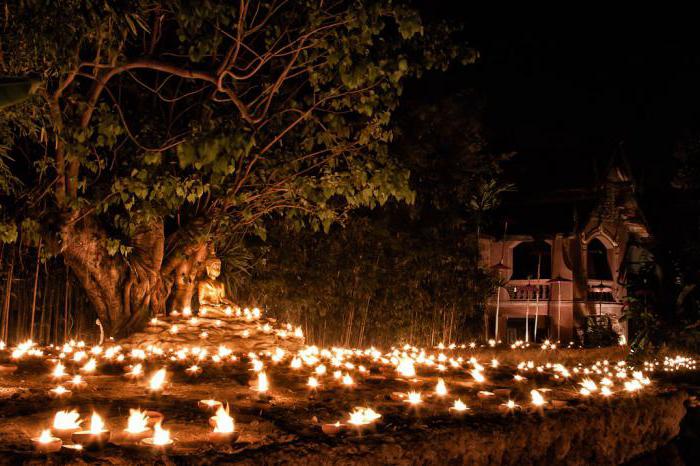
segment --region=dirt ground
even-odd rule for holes
[[[677,435],[690,399],[681,382],[669,379],[691,371],[687,361],[665,366],[661,360],[654,371],[645,372],[652,382],[632,394],[624,389],[624,381],[633,381],[633,370],[616,363],[625,350],[459,349],[431,349],[422,355],[417,351],[354,354],[336,353],[317,354],[318,360],[295,370],[291,366],[295,353],[287,353],[275,363],[269,353],[258,355],[271,386],[263,397],[250,388],[257,378],[250,355],[233,352],[218,363],[209,358],[197,361],[191,354],[179,360],[172,352],[134,360],[126,349],[114,354],[124,354],[124,361],[95,354],[97,367],[94,373],[80,372],[91,355],[89,347],[82,361],[72,361],[76,348],[62,359],[67,375],[83,374],[84,388],[72,388],[68,378],[58,382],[52,376],[60,351],[46,348],[43,355],[12,357],[11,348],[0,352],[0,362],[6,369],[0,380],[0,464],[85,464],[207,464],[213,462],[231,464],[538,464],[619,464],[666,444]],[[101,415],[111,433],[111,441],[100,451],[65,449],[50,455],[34,453],[31,439],[50,426],[57,410],[77,409],[87,425],[93,410]],[[165,453],[140,444],[128,444],[123,433],[131,407],[161,412],[174,443]],[[212,444],[208,440],[210,414],[197,407],[201,399],[215,399],[229,404],[240,439],[233,445]],[[351,411],[357,406],[370,407],[383,416],[369,427],[358,428],[348,425],[336,436],[323,434],[322,423],[347,423]],[[591,378],[601,389],[604,376],[612,380],[611,396],[581,396],[581,380]],[[154,396],[147,389],[149,376],[165,366],[168,378],[162,393]],[[399,360],[408,355],[415,363],[416,375],[409,377],[399,374],[392,356]],[[146,376],[134,380],[125,378],[125,372],[140,360]],[[72,396],[54,400],[49,392],[60,383],[72,390]],[[353,377],[353,386],[345,386],[332,375],[336,369]],[[458,398],[471,408],[460,415],[449,409]],[[536,388],[546,401],[541,409],[532,405],[532,390]],[[407,392],[421,392],[423,402],[414,406],[407,402]],[[434,391],[439,378],[444,380],[448,393],[439,397]],[[316,376],[322,385],[314,390],[307,386],[309,376]],[[196,362],[203,372],[191,377],[186,369]],[[445,371],[437,368],[439,353],[445,355]],[[327,374],[317,375],[314,369],[320,364],[327,366]],[[486,380],[479,382],[473,372],[477,367]],[[509,399],[518,405],[512,411],[504,405]],[[418,362],[433,357],[433,363]]]

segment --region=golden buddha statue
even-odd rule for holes
[[[227,298],[224,284],[218,280],[221,270],[221,262],[217,257],[212,257],[206,261],[206,266],[207,278],[198,283],[199,316],[218,317],[230,316],[233,303]]]

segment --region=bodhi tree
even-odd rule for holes
[[[187,306],[211,241],[223,248],[233,238],[252,233],[265,238],[264,219],[277,215],[300,228],[326,230],[354,207],[379,205],[391,198],[412,201],[407,172],[391,159],[386,148],[392,137],[391,119],[405,80],[433,68],[443,69],[452,61],[470,62],[476,53],[454,44],[455,29],[445,24],[423,25],[418,10],[387,0],[333,1],[157,1],[25,0],[8,4],[4,12],[0,72],[9,76],[29,76],[42,82],[34,97],[0,112],[0,144],[2,148],[0,236],[4,242],[21,241],[62,257],[85,291],[110,336],[122,336],[140,327],[150,315]]]

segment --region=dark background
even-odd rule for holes
[[[694,33],[692,27],[660,18],[648,25],[638,23],[631,17],[606,22],[581,20],[581,24],[555,22],[535,24],[530,21],[501,21],[465,11],[455,3],[429,13],[460,22],[464,28],[464,38],[481,53],[477,64],[453,70],[444,76],[436,74],[409,91],[432,97],[467,88],[476,89],[485,99],[485,128],[492,152],[516,152],[506,171],[522,196],[542,192],[543,188],[587,188],[606,168],[615,150],[622,148],[635,177],[643,207],[650,221],[657,223],[674,196],[670,183],[675,165],[672,155],[677,142],[688,134],[697,134],[700,122],[700,33]]]

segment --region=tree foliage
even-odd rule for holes
[[[411,174],[410,185],[417,199],[411,206],[391,201],[378,210],[354,212],[343,226],[334,226],[329,236],[306,231],[296,234],[280,224],[272,229],[269,242],[253,255],[264,259],[252,263],[250,279],[234,287],[235,293],[280,312],[280,317],[304,323],[307,335],[315,342],[325,344],[362,344],[389,345],[404,341],[416,344],[436,344],[441,341],[464,341],[468,338],[481,336],[482,304],[492,292],[497,278],[489,271],[479,267],[476,231],[488,218],[488,209],[475,210],[471,202],[482,195],[484,184],[496,186],[498,193],[509,186],[500,178],[501,164],[508,156],[490,153],[481,126],[481,104],[473,93],[461,93],[426,103],[423,99],[404,101],[399,137],[390,150]],[[498,203],[498,194],[493,194],[493,202]]]
[[[146,313],[159,311],[172,286],[186,286],[199,269],[192,259],[205,241],[226,245],[232,237],[253,233],[265,239],[265,220],[277,214],[298,229],[326,230],[355,207],[384,205],[389,199],[413,200],[408,171],[391,158],[387,148],[393,137],[392,120],[406,79],[432,69],[443,70],[453,61],[471,62],[477,54],[454,41],[456,29],[446,24],[423,24],[418,9],[388,0],[323,1],[158,1],[22,0],[6,6],[0,72],[9,75],[33,75],[42,81],[35,97],[0,112],[0,146],[7,148],[6,168],[0,172],[1,205],[0,239],[8,243],[18,236],[34,245],[42,237],[52,252],[63,256],[85,286],[107,328],[115,334],[140,322]]]

